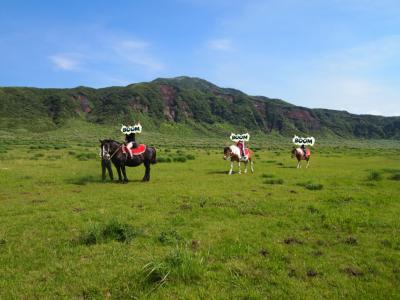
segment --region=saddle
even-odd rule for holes
[[[309,158],[311,155],[311,150],[308,148],[307,148],[304,155],[305,155],[305,158]]]
[[[133,155],[138,155],[142,154],[146,151],[146,147],[147,148],[145,144],[140,144],[135,148],[130,149],[130,153]],[[129,151],[125,144],[122,147],[122,151],[125,155]]]
[[[245,148],[244,151],[244,156],[239,158],[240,161],[247,161],[250,157],[250,152],[248,148]]]

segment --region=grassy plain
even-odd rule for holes
[[[169,161],[153,165],[150,183],[141,183],[144,167],[128,168],[130,183],[126,185],[100,181],[100,165],[97,153],[97,137],[109,138],[113,133],[104,128],[96,128],[96,134],[90,134],[92,127],[80,131],[67,127],[52,133],[30,134],[24,132],[0,133],[0,299],[7,299],[212,299],[309,299],[313,298],[400,299],[400,194],[400,177],[399,144],[395,142],[367,142],[335,148],[329,147],[327,143],[315,149],[309,169],[295,170],[296,163],[289,155],[291,145],[278,138],[256,138],[253,144],[256,149],[255,174],[227,175],[229,164],[222,160],[221,148],[226,144],[218,138],[201,138],[169,137],[164,134],[143,135],[139,141],[157,145],[160,160]],[[189,157],[185,162],[174,161],[174,157]]]

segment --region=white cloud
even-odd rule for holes
[[[230,51],[234,50],[234,48],[231,40],[227,38],[219,38],[221,39],[216,39],[208,41],[207,45],[209,49],[213,50],[222,51]]]
[[[84,56],[80,54],[76,53],[59,53],[61,54],[56,54],[49,57],[50,61],[53,63],[56,68],[67,71],[73,71],[80,70],[82,66]]]
[[[143,66],[152,71],[159,71],[164,69],[164,65],[161,63],[149,53],[149,44],[146,42],[138,40],[123,40],[115,43],[115,44],[112,48],[113,52],[121,59],[125,62],[130,64],[139,65]]]

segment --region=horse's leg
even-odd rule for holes
[[[129,182],[129,181],[126,174],[126,167],[124,163],[121,165],[121,168],[124,179],[123,182],[125,183]]]
[[[302,161],[298,160],[297,168],[300,168],[301,167],[300,162]]]
[[[231,161],[231,167],[230,168],[229,175],[231,175],[233,170],[233,161]]]
[[[105,181],[106,177],[106,160],[101,159],[103,160],[101,160],[102,176],[102,181]]]
[[[150,179],[150,160],[145,160],[144,162],[145,170],[145,174],[142,180],[144,182],[149,181]]]
[[[238,164],[238,174],[241,174],[241,164],[239,159]]]
[[[106,167],[108,171],[109,176],[112,181],[114,180],[113,172],[111,163],[109,160],[106,166]]]
[[[246,161],[245,164],[245,168],[244,173],[247,174],[248,161]]]
[[[106,179],[106,171],[108,171],[109,176],[112,181],[113,179],[113,173],[111,163],[109,160],[102,160],[102,178],[104,182]]]
[[[251,168],[251,172],[254,173],[253,161],[251,160],[250,164]]]
[[[121,165],[119,164],[115,164],[116,170],[117,168],[118,178],[118,182],[120,182],[121,184],[122,180],[121,169]]]
[[[309,162],[310,163],[309,159],[307,159],[307,163],[306,168],[310,167],[309,166]]]

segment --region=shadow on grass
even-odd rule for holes
[[[294,166],[280,165],[279,166],[280,168],[289,169],[295,169],[298,167],[293,165]]]
[[[228,174],[229,171],[210,171],[206,173],[209,174],[215,174],[219,175],[223,174],[224,175]]]
[[[103,183],[101,176],[88,175],[84,175],[86,176],[83,176],[72,178],[66,180],[66,183],[70,184],[79,185],[86,185],[90,183]],[[105,183],[112,182],[109,180],[105,181],[103,182]]]

